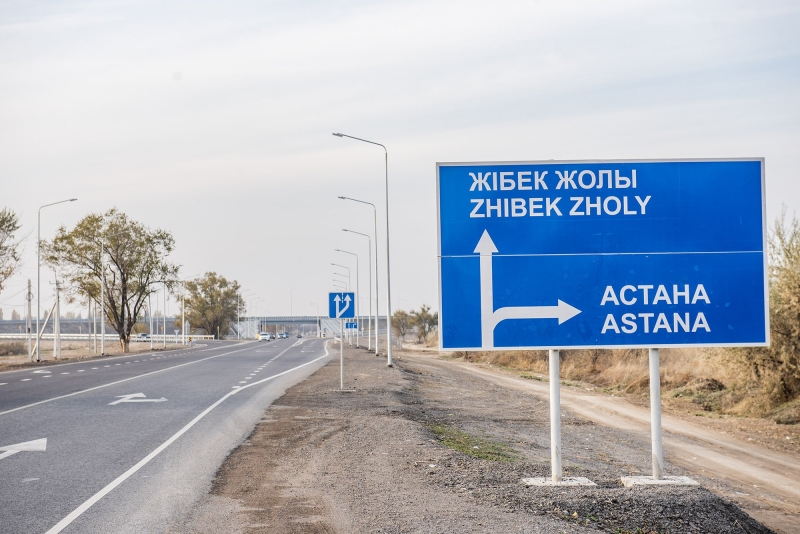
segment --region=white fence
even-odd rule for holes
[[[159,334],[155,334],[147,338],[131,335],[131,342],[150,342],[151,340],[162,343],[166,340],[169,343],[177,343],[181,341],[181,334],[171,334],[166,336]],[[93,334],[62,334],[60,335],[62,342],[71,341],[93,341],[95,338]],[[1,333],[0,340],[28,340],[27,334],[15,334]],[[186,339],[191,338],[193,341],[198,340],[213,340],[216,336],[210,335],[187,334]],[[119,334],[115,333],[106,333],[105,338],[106,342],[113,341],[119,341]],[[54,340],[54,334],[50,333],[46,333],[41,335],[41,340]],[[35,344],[36,337],[33,333],[32,339]],[[101,334],[97,334],[98,341],[102,338]]]

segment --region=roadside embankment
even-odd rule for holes
[[[246,442],[232,453],[220,469],[208,496],[182,523],[173,525],[168,532],[268,532],[272,533],[371,532],[594,532],[757,533],[770,531],[731,502],[702,487],[676,487],[624,488],[618,479],[621,475],[650,473],[649,441],[639,433],[601,425],[565,409],[563,416],[563,459],[565,475],[588,477],[597,487],[526,487],[521,478],[549,475],[549,429],[547,401],[539,396],[466,371],[451,363],[434,357],[397,354],[395,368],[387,368],[384,360],[361,350],[347,349],[345,355],[345,391],[340,392],[338,358],[276,400]],[[668,461],[665,468],[670,475],[692,474]]]

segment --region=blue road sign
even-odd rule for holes
[[[348,329],[357,329],[358,327],[358,323],[356,322],[346,322],[345,324],[345,328]]]
[[[440,289],[440,348],[462,350],[700,346],[763,346],[769,344],[763,159],[736,160],[544,162],[518,163],[437,163]]]
[[[340,319],[355,318],[355,292],[331,292],[329,295],[329,318]]]

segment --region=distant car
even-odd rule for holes
[[[135,341],[149,341],[151,336],[147,333],[140,333],[136,336]]]
[[[280,333],[278,335],[279,340],[280,339],[288,339],[288,333],[284,332]]]
[[[304,337],[300,334],[298,334],[297,333],[296,338],[299,338],[297,339]]]
[[[260,334],[259,335],[259,342],[263,340],[264,341],[269,341],[274,338],[273,334],[269,333],[262,333]]]

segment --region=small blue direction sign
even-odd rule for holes
[[[487,350],[509,348],[595,348],[697,346],[764,346],[769,344],[763,159],[732,160],[545,162],[519,163],[437,163],[440,289],[440,345],[448,350]]]
[[[331,292],[329,295],[329,318],[338,319],[347,319],[355,317],[355,292]]]
[[[345,328],[348,329],[357,329],[358,327],[358,323],[356,322],[346,322],[345,324]]]

